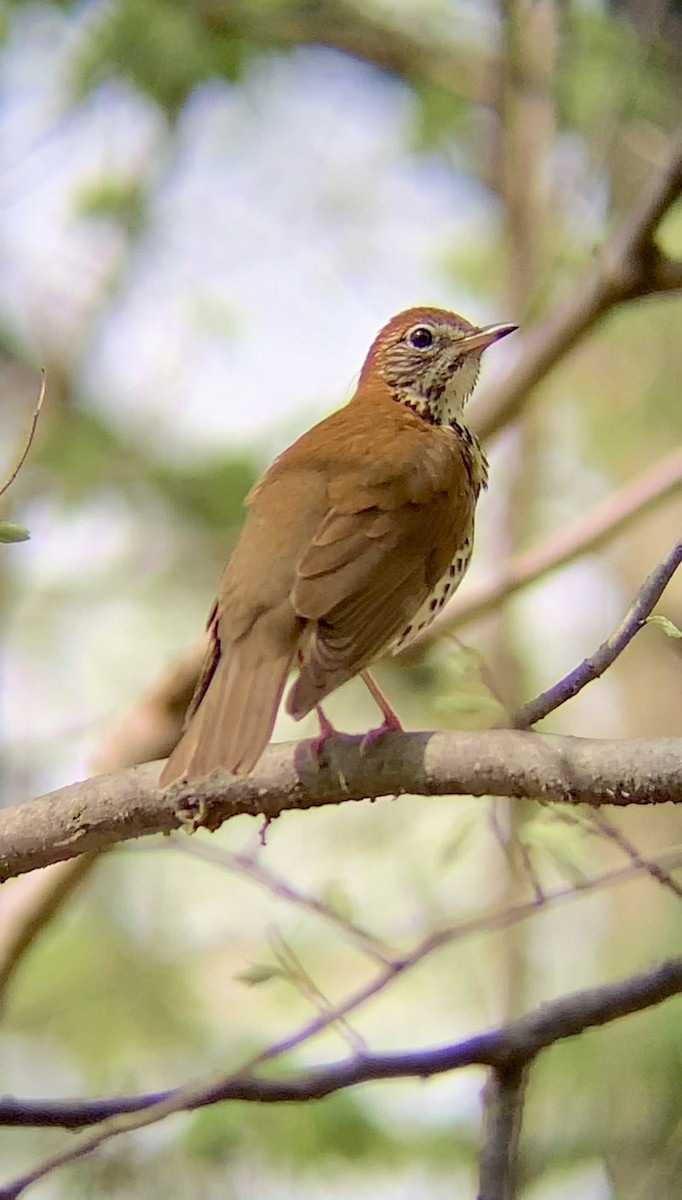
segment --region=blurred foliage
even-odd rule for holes
[[[223,534],[241,521],[244,499],[258,476],[252,456],[218,453],[204,460],[173,463],[152,457],[147,447],[124,435],[93,408],[71,406],[56,413],[46,422],[40,442],[32,457],[32,466],[43,473],[43,487],[49,479],[52,496],[68,506],[79,506],[104,486],[134,498],[141,487],[149,489],[185,522]]]
[[[557,84],[558,110],[563,126],[581,131],[591,140],[614,136],[622,123],[636,119],[658,124],[662,121],[675,121],[679,114],[679,62],[674,48],[661,37],[645,38],[625,15],[614,16],[601,6],[571,3],[561,6],[562,22],[562,37]]]
[[[185,1145],[193,1158],[218,1165],[227,1163],[235,1154],[245,1155],[259,1147],[264,1157],[279,1163],[312,1164],[327,1156],[350,1162],[360,1162],[378,1158],[387,1161],[399,1153],[399,1143],[381,1130],[379,1123],[373,1120],[360,1099],[350,1093],[339,1093],[314,1104],[314,1120],[311,1120],[307,1105],[290,1105],[262,1106],[247,1104],[223,1105],[200,1111],[193,1116],[186,1134]]]
[[[538,1060],[529,1089],[527,1117],[530,1136],[522,1166],[527,1183],[542,1177],[546,1162],[568,1165],[578,1157],[604,1155],[614,1194],[623,1200],[635,1200],[652,1186],[652,1178],[656,1180],[656,1193],[672,1199],[682,1189],[682,1156],[679,1143],[679,1115],[682,1110],[682,1002],[678,999],[656,1011],[611,1024],[573,1040],[557,1044]]]
[[[133,936],[99,904],[92,905],[56,925],[41,947],[41,953],[29,956],[16,978],[4,1011],[7,1027],[24,1038],[36,1054],[55,1043],[80,1071],[87,1089],[120,1086],[121,1079],[138,1073],[142,1061],[149,1063],[173,1046],[179,1054],[202,1045],[204,1033],[183,961],[164,961],[157,946]]]
[[[562,296],[665,158],[669,136],[682,122],[679,5],[668,5],[658,28],[644,5],[570,2],[367,5],[330,0],[118,0],[40,5],[16,0],[1,13],[7,58],[22,18],[33,21],[44,53],[42,16],[60,14],[70,24],[64,57],[70,111],[51,115],[56,164],[105,80],[120,81],[159,115],[158,141],[118,172],[100,151],[69,199],[69,221],[85,234],[111,222],[127,233],[115,289],[108,275],[75,329],[60,323],[63,296],[50,297],[49,264],[31,259],[36,298],[29,333],[14,318],[13,296],[1,277],[0,344],[15,359],[27,345],[59,349],[40,433],[15,491],[23,503],[40,498],[56,512],[86,513],[103,493],[123,497],[148,538],[179,549],[158,577],[138,626],[169,629],[158,616],[178,609],[176,646],[200,631],[206,596],[189,613],[184,600],[202,560],[229,540],[268,447],[173,447],[109,417],[84,369],[94,345],[126,303],[126,285],[149,267],[150,244],[173,249],[164,209],[202,132],[190,121],[195,94],[214,79],[246,92],[255,111],[282,64],[302,47],[335,66],[333,103],[365,119],[356,75],[343,76],[342,56],[362,61],[380,86],[394,63],[396,121],[406,154],[390,162],[390,187],[400,195],[401,174],[420,167],[439,171],[451,184],[453,235],[440,246],[433,284],[454,281],[491,310],[509,302],[510,233],[499,188],[505,141],[499,98],[505,85],[504,14],[553,13],[558,51],[549,83],[523,98],[546,103],[554,136],[540,171],[546,224],[536,232],[540,260],[525,311],[538,316]],[[268,1045],[282,1012],[269,987],[236,987],[273,978],[265,937],[251,931],[276,921],[296,946],[304,922],[299,910],[176,872],[173,904],[121,867],[109,880],[112,908],[128,895],[157,913],[158,926],[119,918],[97,895],[50,926],[23,961],[3,1012],[6,1045],[20,1045],[36,1095],[53,1091],[52,1065],[68,1063],[76,1091],[152,1087],[220,1065],[212,1044],[222,1036],[232,1055]],[[382,1168],[382,1181],[414,1161],[457,1181],[456,1166],[474,1162],[478,1139],[473,1103],[428,1109],[429,1085],[419,1084],[408,1115],[386,1114],[358,1091],[300,1106],[220,1105],[177,1122],[160,1151],[153,1138],[118,1142],[55,1179],[45,1197],[158,1195],[239,1196],[233,1164],[267,1162],[273,1197],[292,1182],[290,1194],[327,1194],[306,1172]],[[530,1196],[582,1194],[573,1174],[589,1159],[603,1164],[614,1200],[675,1200],[682,1189],[678,1115],[682,1109],[679,1003],[555,1046],[533,1068],[524,1130],[522,1176]],[[370,811],[309,814],[306,829],[285,818],[268,832],[267,859],[344,913],[400,943],[416,931],[461,920],[511,900],[493,805],[438,802]],[[611,315],[540,388],[540,454],[526,471],[531,536],[542,535],[679,444],[681,437],[679,303],[669,298],[638,303]],[[377,1041],[425,1043],[497,1021],[515,989],[529,1005],[552,993],[620,975],[674,946],[679,918],[672,899],[647,878],[631,899],[625,889],[554,925],[456,947],[367,1022]],[[393,673],[413,723],[476,728],[499,719],[501,703],[487,668],[500,643],[486,632],[475,650],[446,641]],[[525,857],[544,888],[579,881],[622,856],[543,810],[525,823],[507,859]],[[675,644],[659,632],[646,679],[608,674],[602,707],[630,733],[641,703],[653,722],[673,718],[679,695],[665,680]],[[301,197],[324,208],[325,188],[341,196],[347,167],[331,138],[305,176],[293,154],[283,181],[268,179],[262,190],[291,187],[287,224],[292,262],[315,256],[300,221]],[[571,622],[589,619],[590,603],[563,599],[541,650],[533,611],[516,657],[531,678],[571,641]],[[603,556],[625,596],[675,524],[669,519],[635,533],[620,558]],[[334,246],[337,262],[365,258],[375,179],[367,179]],[[27,795],[41,760],[30,738],[47,735],[57,744],[93,714],[50,716],[56,730],[33,729],[33,695],[16,776]],[[335,999],[358,983],[327,926],[317,941],[324,993]],[[240,285],[222,265],[219,312],[195,297],[203,337],[225,341],[225,312],[242,314]],[[508,549],[504,467],[491,487],[492,518],[480,541],[492,569]],[[622,819],[644,851],[680,840],[675,816],[628,814]],[[246,223],[223,234],[242,243],[249,266],[270,254],[261,225]],[[74,645],[90,647],[79,619],[54,637],[57,674]],[[353,275],[328,281],[319,323],[339,321],[335,303]],[[24,636],[29,678],[48,652],[28,619]],[[680,207],[666,219],[660,240],[670,254],[682,254]],[[477,221],[460,232],[457,187],[478,197]],[[140,560],[133,552],[119,589],[140,604]],[[171,957],[166,946],[179,927],[204,956]],[[216,196],[192,192],[187,225],[200,225]],[[288,285],[279,281],[263,298],[265,333]],[[413,232],[407,212],[389,266],[398,272],[403,242]],[[442,67],[439,51],[453,51],[472,74]],[[10,560],[42,552],[37,536],[21,554],[2,553],[6,579]],[[306,353],[299,310],[292,304],[297,353]],[[30,185],[57,191],[56,165]],[[44,628],[39,573],[30,603]],[[306,94],[310,127],[319,120],[317,97]],[[89,262],[73,275],[76,295],[93,268]],[[69,613],[67,603],[51,605],[51,622]],[[11,645],[22,645],[21,622],[12,623]],[[656,1159],[668,1170],[649,1188]],[[431,1179],[414,1200],[437,1194]],[[31,577],[18,572],[13,598]],[[228,181],[238,191],[241,160]],[[189,122],[189,150],[179,135]]]
[[[146,197],[138,181],[124,180],[111,175],[101,175],[94,181],[90,181],[81,188],[74,198],[74,212],[77,217],[85,219],[110,219],[115,221],[132,237],[137,237],[143,232],[147,216]]]
[[[171,117],[177,116],[194,87],[201,81],[216,76],[235,78],[243,61],[243,48],[238,39],[216,37],[201,15],[201,6],[181,0],[118,0],[114,3],[104,6],[90,38],[72,66],[75,95],[80,98],[105,78],[125,78],[141,91],[151,96]]]
[[[241,523],[244,501],[257,476],[253,460],[246,456],[234,457],[226,454],[215,456],[197,463],[180,464],[173,467],[160,463],[152,469],[152,479],[169,504],[178,508],[184,518],[221,533]]]

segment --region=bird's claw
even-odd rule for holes
[[[365,756],[373,744],[378,740],[382,739],[386,734],[394,732],[404,732],[403,727],[399,719],[395,713],[391,712],[390,714],[386,714],[385,718],[381,726],[368,731],[364,736],[360,744],[360,755]]]

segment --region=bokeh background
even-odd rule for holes
[[[389,315],[414,303],[446,304],[478,322],[517,320],[523,331],[489,353],[483,370],[489,389],[523,350],[523,334],[563,297],[666,162],[681,113],[682,5],[672,0],[400,0],[317,0],[88,0],[82,3],[3,4],[0,67],[0,477],[17,458],[45,370],[48,396],[30,456],[0,513],[30,528],[31,541],[0,548],[2,798],[8,805],[90,773],[115,727],[200,633],[250,485],[279,449],[350,395],[369,342]],[[131,846],[102,858],[2,979],[2,1092],[41,1097],[158,1089],[239,1063],[315,1015],[290,954],[334,1003],[368,979],[373,965],[356,941],[270,883],[249,878],[230,855],[242,855],[398,948],[437,928],[504,907],[542,887],[568,886],[628,861],[622,845],[532,805],[406,798],[280,818],[261,847],[255,822],[243,817],[205,841],[220,861],[205,863],[174,842]],[[473,1196],[483,1075],[475,1070],[425,1083],[379,1085],[299,1107],[222,1106],[127,1137],[34,1188],[34,1196],[359,1197]],[[615,311],[531,394],[521,416],[490,443],[491,489],[481,502],[472,585],[653,467],[682,442],[680,299],[666,294]],[[532,1076],[521,1162],[522,1196],[535,1200],[676,1197],[682,1188],[680,1007],[675,1002],[549,1051]],[[366,1006],[353,1024],[374,1050],[451,1041],[570,990],[629,974],[679,946],[679,900],[644,872],[623,885],[593,892],[508,930],[459,941]],[[680,489],[603,548],[540,580],[493,613],[379,673],[409,728],[484,726],[586,657],[618,622],[641,581],[680,533]],[[682,733],[680,644],[652,625],[605,677],[545,724],[566,734],[617,737]],[[641,853],[654,856],[680,843],[680,816],[662,810],[620,815],[619,826]],[[0,1131],[3,1180],[61,1144],[60,1133]],[[37,875],[7,886],[0,898],[0,959],[43,885]],[[357,681],[334,696],[329,713],[343,729],[367,729],[377,718]],[[303,1048],[290,1065],[328,1060],[348,1050],[339,1030]],[[668,253],[682,255],[682,208],[676,206],[659,232]],[[682,625],[682,580],[671,583],[659,610]],[[281,718],[277,738],[311,735]]]

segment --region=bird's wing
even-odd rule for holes
[[[415,438],[414,454],[409,462],[378,464],[375,460],[362,479],[355,473],[338,476],[330,493],[332,506],[299,564],[291,601],[298,616],[317,623],[302,669],[286,704],[291,714],[298,717],[371,662],[398,637],[445,572],[471,527],[475,500],[465,458],[456,438],[441,430],[432,438]]]

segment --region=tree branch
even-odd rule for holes
[[[574,696],[590,682],[600,677],[623,651],[638,631],[643,627],[667,584],[682,562],[682,537],[664,560],[658,565],[639,589],[631,606],[617,629],[593,654],[557,683],[518,710],[507,722],[515,729],[528,729]]]
[[[0,963],[0,1008],[4,1002],[4,997],[17,969],[32,946],[80,885],[89,876],[93,863],[93,856],[84,855],[67,863],[57,864],[40,873],[23,879],[21,884],[12,889],[9,911],[1,910]]]
[[[495,54],[472,45],[461,48],[443,34],[442,25],[422,19],[409,28],[401,28],[399,22],[387,20],[380,11],[344,0],[328,0],[323,4],[310,4],[260,7],[246,0],[223,0],[219,6],[204,0],[201,6],[210,10],[211,26],[230,38],[255,40],[256,44],[287,49],[306,44],[323,45],[336,49],[413,83],[422,80],[443,89],[457,98],[463,98],[488,106],[495,98],[499,65]]]
[[[45,865],[108,847],[124,840],[180,828],[192,830],[202,826],[214,832],[225,820],[242,813],[272,820],[284,812],[396,794],[537,797],[573,804],[613,805],[682,803],[682,738],[595,740],[544,735],[519,730],[493,730],[476,732],[388,734],[365,749],[362,736],[338,736],[326,742],[322,762],[311,753],[309,742],[271,744],[251,775],[237,779],[218,772],[197,785],[158,790],[159,762],[92,778],[0,812],[0,881]]]
[[[297,1076],[263,1077],[253,1072],[239,1072],[200,1084],[147,1095],[88,1101],[36,1101],[7,1098],[0,1100],[0,1125],[28,1127],[58,1126],[74,1130],[98,1123],[99,1128],[62,1153],[42,1163],[36,1170],[0,1188],[0,1200],[16,1200],[23,1190],[58,1167],[91,1152],[109,1138],[156,1122],[175,1112],[192,1111],[221,1101],[234,1100],[269,1103],[318,1100],[342,1089],[382,1079],[423,1078],[473,1065],[487,1065],[505,1078],[505,1129],[513,1135],[513,1095],[529,1062],[546,1047],[591,1028],[651,1007],[682,992],[682,957],[668,960],[648,971],[619,982],[581,991],[548,1003],[508,1025],[451,1045],[424,1050],[380,1055],[365,1054],[303,1072]],[[481,1193],[486,1198],[500,1193]]]
[[[484,1091],[483,1144],[479,1158],[480,1186],[478,1200],[514,1200],[518,1147],[528,1069],[528,1062],[522,1061],[494,1068],[491,1072]]]
[[[682,189],[682,141],[681,137],[673,147],[668,167],[652,184],[582,278],[572,284],[570,292],[544,319],[517,342],[518,357],[506,376],[487,388],[480,388],[471,407],[472,422],[481,436],[487,439],[518,415],[529,393],[571,348],[615,306],[636,298],[677,289],[682,285],[680,263],[668,260],[655,245],[654,236],[662,218],[679,197]]]

